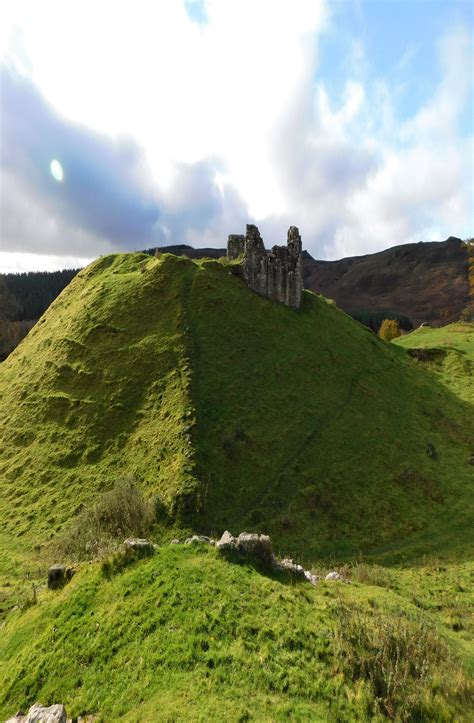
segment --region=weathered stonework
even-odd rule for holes
[[[232,234],[228,236],[227,252],[227,256],[232,259],[235,259],[244,254],[245,235]]]
[[[296,227],[291,226],[288,231],[288,240],[286,246],[274,246],[271,251],[266,251],[261,237],[257,227],[253,225],[246,225],[246,235],[229,235],[227,252],[228,258],[235,259],[243,255],[242,270],[242,276],[249,287],[258,294],[295,308],[300,308],[303,285],[302,266],[302,246],[300,234]]]

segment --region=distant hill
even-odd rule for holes
[[[383,318],[395,316],[401,320],[403,328],[408,330],[426,321],[434,326],[442,326],[458,320],[461,313],[469,301],[468,274],[468,258],[465,245],[460,238],[451,237],[442,242],[423,242],[396,246],[377,253],[345,258],[337,261],[316,260],[308,252],[304,251],[304,287],[334,300],[340,308],[372,328],[377,328]],[[225,256],[226,248],[196,249],[188,245],[165,246],[162,250],[195,259],[204,257],[217,258]]]
[[[351,257],[336,261],[319,261],[307,256],[304,269],[306,287],[320,292],[332,299],[349,314],[360,310],[376,310],[389,309],[407,316],[415,327],[425,321],[435,326],[449,324],[458,319],[469,300],[468,279],[468,259],[466,247],[460,239],[452,237],[443,242],[418,243],[401,245],[370,255]]]
[[[372,328],[377,327],[384,317],[397,316],[402,322],[402,327],[408,330],[426,321],[434,326],[446,325],[457,320],[469,301],[468,274],[468,258],[465,245],[460,238],[451,237],[443,242],[424,242],[399,245],[377,253],[346,258],[335,261],[316,260],[308,252],[304,251],[304,287],[334,300],[340,308]],[[196,249],[188,245],[163,246],[162,251],[185,256],[196,259],[205,257],[218,258],[225,255],[226,248],[210,248]]]
[[[465,244],[459,239],[451,237],[445,241],[400,245],[378,253],[332,261],[315,260],[308,252],[304,251],[304,282],[307,289],[320,293],[334,300],[339,307],[355,318],[376,331],[384,318],[398,318],[402,329],[409,330],[425,321],[437,327],[456,321],[469,301],[468,258]],[[53,272],[33,272],[18,274],[0,274],[0,323],[6,328],[0,346],[0,359],[5,358],[18,343],[55,298],[77,273],[78,269]],[[226,248],[197,248],[184,244],[160,247],[161,253],[170,253],[194,259],[209,258],[218,259],[226,254]],[[155,247],[143,252],[153,256]],[[14,324],[19,321],[28,323]]]

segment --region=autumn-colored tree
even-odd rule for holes
[[[384,340],[389,341],[400,336],[401,334],[399,323],[396,319],[386,319],[383,320],[378,333],[379,337]]]

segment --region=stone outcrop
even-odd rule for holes
[[[9,719],[6,723],[67,723],[66,711],[62,704],[58,704],[47,707],[43,707],[41,704],[37,703],[31,707],[26,715],[19,711],[14,717]]]
[[[207,536],[203,535],[193,535],[193,536],[186,539],[185,540],[184,544],[188,545],[190,544],[197,543],[201,543],[211,545],[215,545],[215,541]]]
[[[316,585],[320,578],[289,558],[285,558],[280,560],[275,556],[272,545],[271,539],[268,535],[255,533],[240,533],[236,539],[229,531],[225,531],[221,537],[215,544],[218,550],[224,553],[231,550],[242,553],[267,565],[274,570],[280,572],[289,572],[297,577],[304,579],[311,583],[312,585]]]
[[[127,538],[123,543],[126,551],[140,552],[146,554],[153,554],[155,550],[154,544],[148,540],[144,538]]]
[[[245,236],[232,234],[228,238],[227,256],[231,259],[242,257],[242,276],[249,287],[256,293],[294,308],[300,308],[303,285],[302,262],[302,247],[301,238],[298,230],[295,226],[291,226],[288,231],[287,246],[274,246],[270,252],[266,250],[257,226],[247,224]]]

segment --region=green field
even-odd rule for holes
[[[69,714],[96,713],[104,720],[269,720],[282,719],[359,720],[388,715],[403,720],[469,720],[468,672],[472,670],[472,556],[474,420],[473,405],[474,325],[418,330],[391,344],[382,341],[322,297],[306,291],[299,312],[254,295],[224,262],[128,254],[101,258],[79,274],[0,369],[0,602],[6,622],[0,640],[0,714],[7,716],[39,699],[46,703],[65,702]],[[122,477],[133,478],[159,512],[150,536],[162,545],[154,557],[104,575],[100,561],[83,562],[72,582],[61,592],[31,589],[42,581],[57,535],[63,536]],[[323,583],[316,588],[266,573],[245,561],[229,562],[212,549],[165,544],[191,530],[219,536],[225,528],[270,533],[277,553],[292,555],[317,571],[340,567],[355,581],[352,585]],[[396,686],[385,690],[375,650],[419,661]],[[405,645],[407,639],[420,642],[418,652]]]

